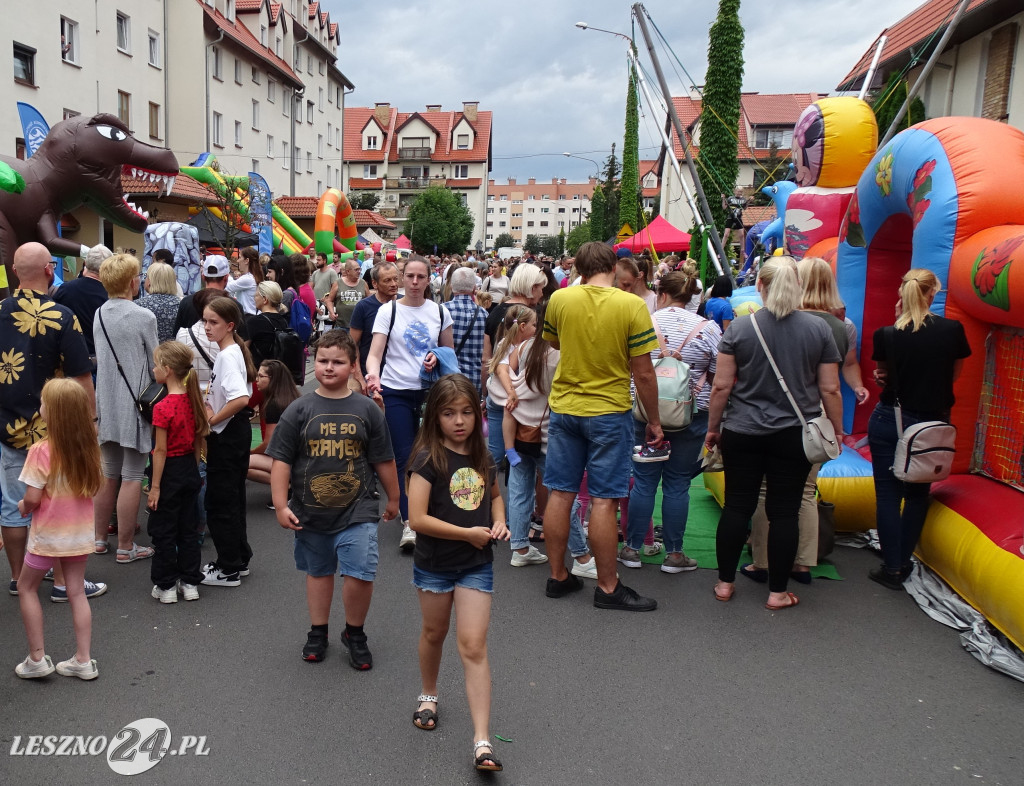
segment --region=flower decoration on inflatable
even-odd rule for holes
[[[860,213],[858,197],[855,193],[851,200],[839,234],[839,243],[846,242],[855,247],[864,247],[866,243],[863,228],[860,222]]]
[[[932,189],[932,174],[936,166],[936,159],[931,159],[922,165],[916,172],[911,192],[908,196],[907,203],[911,211],[913,226],[917,227],[931,203],[927,197]]]
[[[889,148],[876,163],[876,170],[875,181],[882,195],[887,197],[891,192],[892,186],[893,166],[894,156],[891,148]]]
[[[1024,242],[1024,234],[1006,240],[990,249],[984,247],[973,264],[971,281],[974,289],[983,301],[1005,311],[1010,311],[1009,283],[1010,265],[1014,253]]]

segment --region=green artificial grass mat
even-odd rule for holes
[[[689,510],[684,538],[683,549],[687,556],[697,560],[699,568],[717,570],[718,566],[716,552],[716,530],[721,513],[721,509],[711,493],[703,485],[703,476],[699,476],[692,481],[689,493]],[[811,568],[811,577],[834,580],[842,580],[834,564],[827,560],[822,560],[818,566]],[[661,525],[661,508],[662,492],[660,486],[655,500],[654,525]],[[653,557],[641,556],[642,563],[661,565],[666,554],[662,553]],[[752,562],[749,546],[744,546],[739,565]]]

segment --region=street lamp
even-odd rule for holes
[[[591,26],[587,23],[582,21],[576,23],[576,27],[582,30],[592,30],[605,33],[619,37],[624,39],[633,45],[633,39],[624,34]]]

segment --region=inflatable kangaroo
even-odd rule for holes
[[[62,215],[86,203],[102,217],[141,234],[148,224],[148,214],[138,209],[122,191],[121,176],[138,177],[158,184],[158,195],[170,192],[179,169],[175,156],[169,151],[139,142],[115,115],[100,114],[90,118],[79,116],[55,124],[35,154],[27,160],[0,157],[24,178],[26,188],[20,193],[0,192],[0,258],[7,271],[7,279],[12,290],[18,283],[11,266],[18,245],[37,240],[58,256],[81,256],[86,249],[78,243],[58,236],[57,224]],[[8,293],[0,288],[0,297]]]

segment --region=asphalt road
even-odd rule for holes
[[[493,681],[492,732],[512,742],[494,741],[506,771],[495,776],[479,776],[471,767],[472,735],[457,652],[449,645],[442,668],[439,730],[427,734],[410,723],[419,687],[416,645],[420,618],[410,579],[412,558],[398,553],[398,525],[382,525],[380,569],[367,630],[376,665],[370,673],[352,670],[337,640],[344,627],[338,588],[327,660],[314,666],[298,657],[308,629],[303,576],[293,568],[290,537],[263,507],[268,489],[251,485],[248,503],[253,574],[237,589],[202,587],[200,601],[163,606],[151,598],[148,562],[117,566],[112,556],[90,558],[88,576],[110,583],[110,592],[92,602],[99,679],[89,683],[58,676],[22,682],[12,670],[27,652],[16,597],[0,598],[0,784],[105,784],[117,780],[104,755],[10,755],[31,745],[31,735],[106,736],[109,749],[122,726],[146,717],[165,722],[175,753],[133,779],[145,783],[394,783],[461,784],[490,779],[512,784],[810,783],[1017,784],[1024,782],[1021,728],[1024,685],[983,667],[960,648],[956,633],[926,618],[908,595],[885,590],[865,578],[876,557],[844,548],[833,555],[845,580],[799,587],[800,608],[776,613],[764,610],[765,587],[742,581],[732,603],[715,602],[710,570],[670,576],[651,567],[624,571],[628,583],[661,602],[656,613],[636,614],[593,609],[591,584],[577,595],[554,601],[543,596],[547,567],[511,568],[504,548],[497,563],[490,647]],[[69,606],[44,602],[48,649],[56,662],[74,652]],[[205,737],[206,755],[178,754],[183,737]]]

